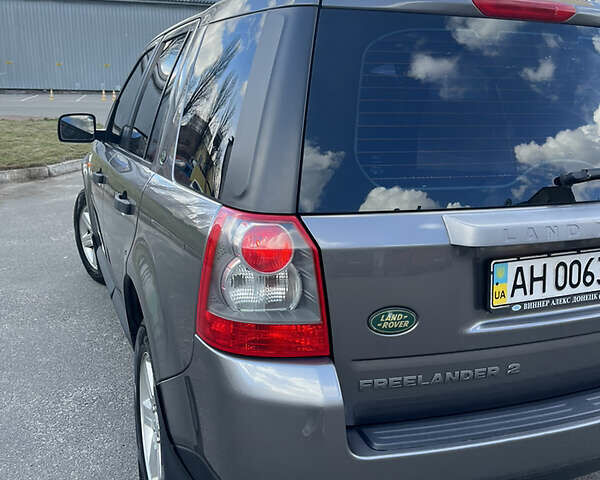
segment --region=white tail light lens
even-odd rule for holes
[[[276,273],[270,274],[263,274],[249,267],[237,257],[228,264],[223,275],[221,288],[226,302],[231,309],[238,312],[260,312],[294,310],[298,305],[302,292],[302,281],[295,267],[291,264]]]

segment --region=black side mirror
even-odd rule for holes
[[[96,120],[94,115],[90,114],[67,114],[60,117],[58,121],[58,137],[60,141],[70,143],[90,143],[94,141],[96,137]]]

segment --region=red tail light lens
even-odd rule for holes
[[[206,321],[202,322],[198,335],[215,348],[239,355],[266,357],[291,357],[324,356],[329,355],[328,333],[324,324],[312,325],[271,325],[244,323],[230,321],[207,312]]]
[[[574,6],[555,2],[540,0],[473,0],[473,4],[486,16],[496,18],[530,20],[559,23],[567,20],[575,14],[576,10]]]
[[[274,216],[243,213],[226,208],[221,208],[210,231],[206,247],[199,295],[196,332],[204,341],[215,348],[236,354],[265,357],[301,357],[330,355],[329,337],[326,319],[322,277],[318,250],[298,219],[292,216]]]
[[[292,240],[286,230],[280,226],[276,225],[257,225],[250,228],[245,232],[241,242],[241,253],[248,266],[261,273],[273,273],[281,270],[287,266],[291,260],[293,252]]]

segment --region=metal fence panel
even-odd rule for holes
[[[119,90],[127,75],[144,47],[154,36],[170,26],[203,10],[202,6],[183,3],[155,3],[74,0],[1,0],[0,5],[0,89],[16,89]]]

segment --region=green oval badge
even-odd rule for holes
[[[371,330],[379,334],[386,335],[398,335],[407,333],[416,327],[418,323],[417,313],[407,308],[399,307],[390,307],[378,311],[369,316],[368,325]]]

